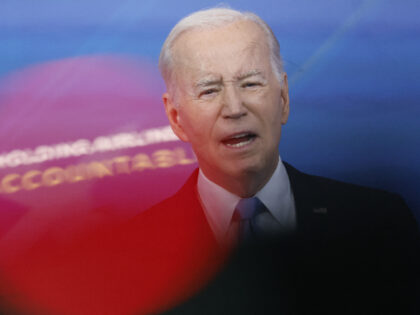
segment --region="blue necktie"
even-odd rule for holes
[[[267,211],[267,209],[261,201],[256,197],[246,198],[240,200],[237,205],[234,212],[233,216],[232,221],[239,224],[239,241],[244,242],[255,241],[262,238],[264,232],[257,222],[256,218],[263,213]]]

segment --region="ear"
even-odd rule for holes
[[[290,110],[289,103],[289,99],[288,84],[287,75],[284,71],[283,76],[282,84],[281,88],[281,92],[282,106],[283,106],[282,111],[282,115],[281,122],[283,125],[286,124],[286,123],[288,119]]]
[[[172,129],[179,139],[185,142],[188,142],[188,138],[183,128],[179,114],[179,109],[176,105],[173,100],[173,97],[167,92],[163,94],[162,99],[165,107],[165,111],[169,121]]]

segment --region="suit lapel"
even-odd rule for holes
[[[176,203],[181,205],[177,208],[183,212],[183,217],[190,222],[186,222],[186,225],[193,226],[195,227],[193,233],[202,240],[204,240],[210,243],[216,243],[216,240],[214,236],[210,226],[207,220],[197,192],[197,185],[198,169],[196,169],[191,175],[186,182],[179,192],[175,195],[176,199]]]
[[[283,162],[286,168],[289,178],[295,202],[297,222],[297,235],[306,239],[310,239],[311,241],[321,240],[325,237],[328,230],[329,209],[320,196],[320,193],[316,184],[312,184],[312,176],[302,173],[287,163]]]
[[[191,175],[187,181],[177,194],[174,196],[176,204],[180,206],[176,208],[181,211],[184,219],[185,226],[190,226],[189,233],[189,238],[192,242],[194,248],[200,248],[206,251],[209,259],[218,259],[222,261],[229,256],[229,252],[232,248],[228,246],[222,246],[217,240],[210,226],[204,211],[204,209],[197,191],[197,186],[198,168]]]

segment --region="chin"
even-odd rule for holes
[[[237,178],[240,178],[244,176],[248,176],[253,174],[257,174],[264,170],[264,163],[261,163],[261,161],[253,159],[254,160],[241,161],[237,161],[232,163],[231,167],[229,169],[229,174]]]

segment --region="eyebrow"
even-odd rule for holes
[[[222,83],[222,79],[218,78],[218,79],[209,78],[205,78],[200,80],[195,84],[195,87],[204,87],[214,85],[220,84]]]
[[[253,76],[257,76],[259,75],[264,77],[263,73],[259,70],[255,70],[257,69],[253,70],[240,74],[239,75],[235,77],[235,81],[236,80],[240,81]]]
[[[205,79],[200,79],[195,85],[195,87],[205,87],[213,85],[217,85],[222,84],[223,80],[220,78],[215,79],[213,78],[203,78]],[[234,77],[234,81],[240,81],[253,76],[257,76],[259,75],[263,77],[264,77],[263,73],[259,70],[254,70],[248,71],[244,73],[238,75]]]

